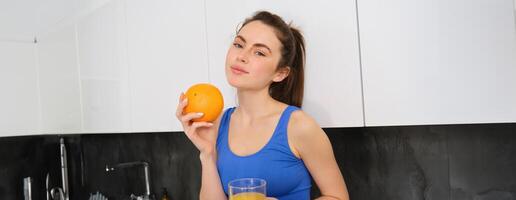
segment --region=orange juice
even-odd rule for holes
[[[266,200],[266,196],[264,194],[255,192],[243,192],[245,193],[241,193],[230,196],[229,200]]]

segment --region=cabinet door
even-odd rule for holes
[[[39,130],[40,109],[38,101],[37,71],[35,55],[35,47],[33,42],[27,42],[0,41],[0,89],[2,98],[0,98],[0,136],[26,135],[39,134]]]
[[[191,85],[198,82],[208,82],[208,74],[204,5],[202,0],[183,1],[173,0],[153,0],[149,1],[127,0],[127,7],[128,59],[129,63],[133,130],[138,132],[155,131],[178,131],[183,129],[175,116],[175,111],[180,93],[184,91]]]
[[[39,35],[37,44],[39,75],[39,90],[41,110],[41,132],[54,134],[73,133],[80,133],[82,130],[82,121],[79,70],[77,60],[77,50],[76,29],[74,23],[46,34]]]
[[[364,86],[366,126],[474,123],[516,122],[516,95],[515,28],[512,0],[460,0],[456,1],[438,0],[396,0],[392,1],[370,0],[359,0],[358,5]]]
[[[83,118],[83,132],[132,132],[129,81],[129,75],[127,61],[127,43],[125,26],[126,22],[125,13],[125,1],[117,0],[107,2],[100,2],[92,1],[91,5],[83,2],[78,10],[79,13],[77,21],[77,34],[80,83],[81,85],[81,98]]]
[[[236,106],[236,91],[226,81],[224,70],[226,52],[234,37],[237,27],[243,20],[259,10],[266,10],[276,13],[281,16],[288,22],[292,21],[294,25],[301,29],[305,37],[307,54],[305,72],[305,95],[302,109],[312,116],[324,127],[340,127],[363,126],[361,86],[356,15],[355,10],[355,1],[351,0],[339,1],[323,1],[316,3],[312,1],[239,1],[233,0],[222,3],[215,1],[206,1],[207,16],[210,81],[220,87],[224,95],[227,107]]]

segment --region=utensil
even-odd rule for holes
[[[46,190],[45,189],[46,196],[46,200],[50,200],[49,185],[50,185],[49,182],[49,173],[46,174],[45,182],[45,186]]]
[[[109,200],[104,196],[98,191],[97,190],[96,194],[94,194],[90,193],[90,195],[89,200]]]
[[[65,200],[64,192],[63,192],[62,188],[58,187],[54,187],[56,188],[52,188],[51,193],[50,191],[53,200]]]

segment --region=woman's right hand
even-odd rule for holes
[[[181,123],[185,134],[201,153],[202,154],[211,154],[215,153],[215,148],[217,136],[217,131],[213,123],[209,122],[193,122],[192,120],[203,116],[203,113],[183,113],[184,108],[188,105],[188,100],[184,94],[182,93],[180,97],[176,112],[176,116]]]

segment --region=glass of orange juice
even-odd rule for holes
[[[266,181],[262,179],[256,178],[240,178],[242,179],[237,179],[229,182],[229,200],[266,200]]]

